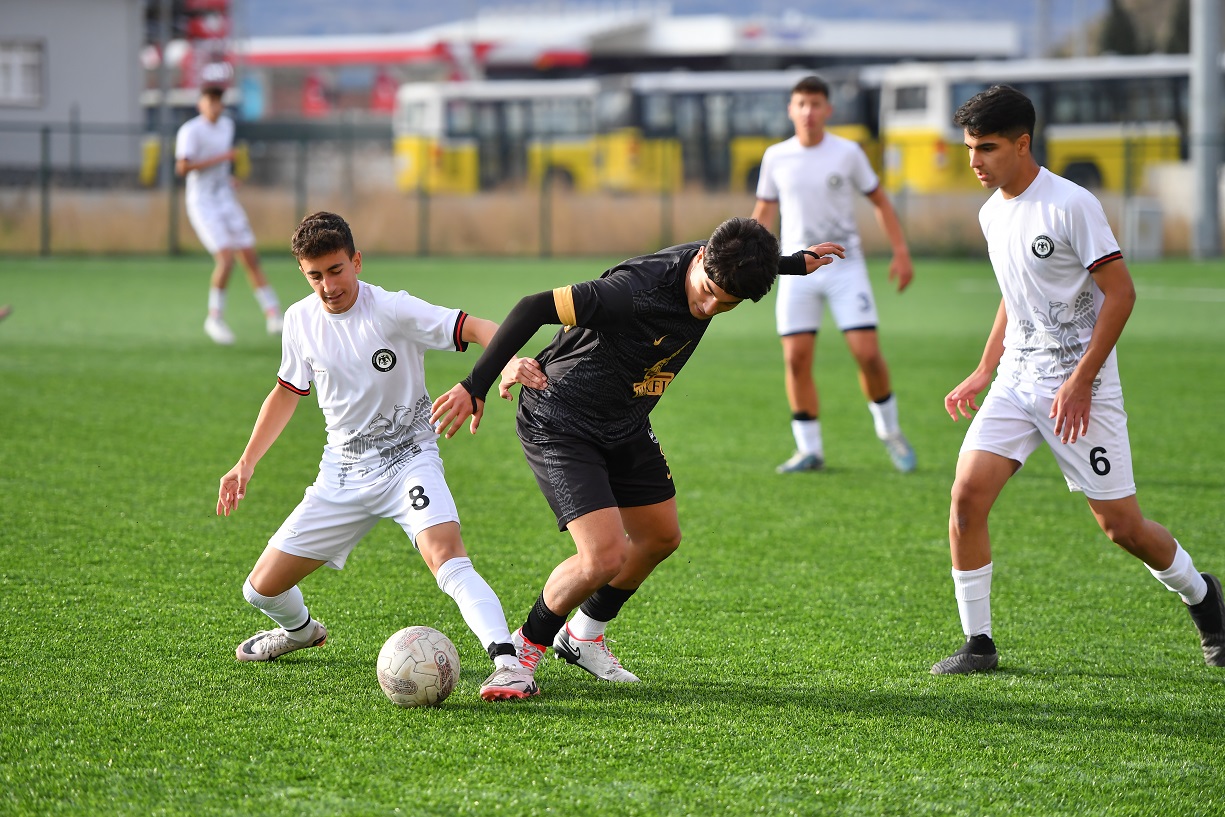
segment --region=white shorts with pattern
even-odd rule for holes
[[[850,257],[838,259],[808,275],[791,275],[779,276],[776,303],[776,323],[779,336],[816,332],[820,329],[826,304],[828,304],[836,326],[841,331],[877,328],[878,317],[865,260],[861,257]]]
[[[1023,465],[1030,454],[1044,442],[1049,446],[1064,476],[1070,491],[1081,491],[1090,499],[1111,500],[1124,498],[1136,494],[1126,415],[1122,398],[1091,400],[1088,432],[1071,444],[1065,444],[1054,432],[1055,421],[1049,417],[1054,398],[1020,392],[996,381],[973,419],[962,445],[961,452],[981,450],[1014,460]]]
[[[459,522],[458,512],[446,481],[441,459],[431,451],[415,457],[397,474],[373,486],[351,489],[329,487],[321,479],[306,489],[303,499],[269,541],[270,545],[288,554],[326,561],[328,567],[342,569],[350,552],[381,518],[389,518],[398,523],[415,545],[416,537],[425,529],[447,522]]]

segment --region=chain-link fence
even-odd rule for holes
[[[750,214],[755,201],[749,185],[686,179],[664,167],[637,190],[597,190],[568,174],[542,172],[533,159],[499,148],[501,155],[472,159],[519,171],[480,175],[471,193],[431,189],[427,182],[408,183],[387,122],[342,121],[331,123],[241,123],[237,130],[243,158],[236,162],[238,193],[263,251],[282,252],[302,215],[320,209],[335,210],[351,220],[366,252],[420,255],[491,256],[627,256],[706,236],[726,217]],[[181,179],[167,180],[172,166],[162,151],[174,145],[141,128],[83,123],[0,125],[0,251],[27,254],[149,254],[203,252],[185,217]],[[1187,254],[1190,240],[1189,164],[1164,161],[1129,173],[1129,190],[1097,190],[1122,243],[1146,254]],[[985,196],[966,167],[966,184],[953,191],[916,193],[903,188],[892,195],[915,254],[982,254],[983,244],[976,213]],[[865,200],[860,200],[858,216],[867,252],[889,252]],[[1134,144],[1126,158],[1100,154],[1090,158],[1107,168],[1135,155]],[[545,155],[562,155],[567,145],[551,145]],[[443,163],[453,158],[433,154],[423,160]]]

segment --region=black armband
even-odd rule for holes
[[[808,274],[807,268],[803,256],[807,255],[817,258],[821,258],[818,254],[806,249],[787,256],[782,256],[779,260],[778,275],[804,275]]]
[[[507,316],[474,366],[470,374],[460,383],[474,398],[484,400],[490,388],[499,378],[503,367],[542,326],[551,323],[560,323],[552,292],[548,291],[523,297]]]

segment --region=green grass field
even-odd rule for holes
[[[492,706],[476,697],[489,662],[398,527],[383,521],[356,550],[344,572],[322,571],[303,582],[308,605],[332,630],[328,645],[263,666],[235,662],[235,643],[270,623],[242,600],[241,584],[265,543],[314,477],[323,440],[322,418],[309,397],[261,466],[235,517],[215,517],[217,481],[240,454],[279,364],[279,342],[266,336],[245,280],[232,284],[229,313],[240,343],[219,349],[201,333],[208,260],[11,259],[0,272],[0,301],[16,308],[0,326],[0,398],[6,430],[0,463],[0,815],[472,815],[1011,814],[1211,815],[1225,812],[1225,670],[1204,667],[1195,632],[1179,600],[1098,531],[1081,496],[1068,493],[1048,453],[1039,452],[1006,489],[992,517],[995,552],[994,620],[1002,670],[984,677],[932,678],[927,669],[961,643],[947,555],[947,495],[965,424],[948,420],[941,399],[977,362],[999,298],[986,261],[921,261],[912,290],[898,297],[876,276],[884,347],[920,471],[897,475],[876,439],[844,344],[828,331],[818,354],[829,472],[780,478],[772,469],[792,451],[771,298],[720,317],[653,417],[678,486],[684,543],[626,607],[609,632],[619,655],[644,683],[614,688],[552,659],[537,674],[544,694],[530,701]],[[1119,347],[1142,507],[1178,535],[1202,570],[1225,571],[1223,531],[1225,282],[1220,267],[1173,261],[1134,268],[1141,299]],[[444,442],[443,451],[469,549],[517,627],[552,569],[573,547],[556,529],[514,439],[512,405],[494,401],[479,435]],[[522,294],[598,275],[605,261],[464,261],[366,258],[366,279],[499,320]],[[440,709],[402,710],[383,698],[373,662],[385,638],[407,624],[431,624],[453,637],[464,664],[459,688]],[[432,394],[440,394],[468,371],[477,352],[432,355],[426,360]],[[285,254],[265,259],[284,300],[310,294]]]

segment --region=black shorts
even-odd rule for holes
[[[610,507],[635,507],[656,504],[674,498],[675,492],[670,471],[660,445],[649,425],[629,439],[613,446],[605,446],[586,438],[541,427],[521,405],[517,421],[518,434],[526,457],[541,490],[557,518],[559,530],[565,530],[571,521],[588,513]]]

